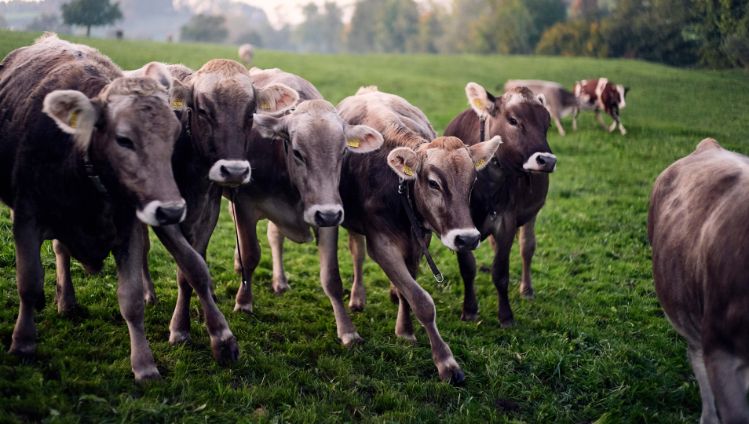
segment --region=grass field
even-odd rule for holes
[[[691,151],[702,138],[710,136],[734,150],[749,154],[749,74],[738,71],[701,71],[676,69],[637,61],[498,56],[300,55],[262,51],[255,55],[259,67],[279,67],[306,77],[334,104],[363,85],[376,84],[382,90],[400,94],[422,109],[440,133],[451,119],[466,107],[463,86],[471,80],[493,88],[509,78],[554,79],[569,87],[577,79],[602,75],[632,87],[622,116],[629,135],[608,134],[594,126],[592,114],[583,115],[580,130],[562,139],[552,129],[548,139],[559,161],[548,199],[537,224],[538,246],[533,267],[537,298],[523,301],[516,292],[520,269],[517,247],[513,253],[511,301],[517,326],[500,330],[496,315],[496,294],[487,272],[476,277],[481,319],[470,323],[459,321],[463,288],[454,256],[438,242],[431,249],[448,282],[438,288],[424,266],[419,282],[434,296],[440,330],[466,373],[466,385],[455,387],[439,382],[424,331],[417,329],[418,343],[414,347],[393,336],[396,307],[389,302],[387,278],[370,260],[365,267],[369,297],[367,309],[353,318],[366,343],[348,350],[336,340],[332,308],[319,285],[316,246],[287,243],[287,265],[292,289],[281,297],[270,292],[271,262],[262,224],[263,256],[258,272],[254,315],[232,314],[233,296],[239,281],[232,271],[233,230],[225,212],[209,248],[209,261],[220,305],[240,343],[240,362],[226,369],[214,364],[197,306],[193,306],[193,342],[176,348],[168,345],[168,323],[176,297],[174,265],[157,241],[150,259],[160,303],[146,310],[146,329],[163,379],[144,385],[134,384],[130,370],[127,330],[117,308],[114,263],[110,259],[101,275],[87,276],[76,263],[73,270],[78,299],[87,312],[76,318],[58,318],[54,308],[54,258],[50,243],[43,245],[47,306],[38,317],[39,341],[37,358],[23,362],[7,353],[18,306],[15,284],[14,253],[8,207],[0,206],[0,421],[97,422],[237,422],[326,422],[349,421],[582,423],[697,422],[700,412],[698,389],[687,362],[685,345],[665,320],[654,295],[646,230],[648,196],[653,180],[668,164]],[[214,57],[235,58],[235,48],[222,46],[86,40],[124,68],[136,68],[151,60],[183,63],[194,68]],[[16,47],[30,43],[37,34],[0,32],[0,57]],[[340,250],[344,281],[351,281],[351,266],[342,231]],[[476,251],[480,266],[492,263],[488,242]]]

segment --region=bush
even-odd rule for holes
[[[601,35],[601,27],[600,22],[596,21],[575,20],[573,21],[559,22],[551,27],[543,33],[539,42],[536,47],[535,52],[539,54],[569,56],[581,56],[606,57],[608,52],[607,47]]]
[[[185,41],[214,42],[221,42],[225,41],[228,35],[228,31],[225,24],[225,17],[217,15],[210,15],[200,14],[194,16],[184,25],[180,29],[180,40]]]

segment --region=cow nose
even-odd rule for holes
[[[160,225],[169,225],[179,223],[182,219],[184,215],[185,211],[185,205],[164,205],[156,208],[155,215],[156,219]]]
[[[220,165],[220,173],[226,182],[227,181],[234,182],[234,181],[239,182],[243,181],[250,172],[250,167],[247,165]]]
[[[221,185],[228,186],[237,186],[243,184],[248,183],[250,179],[251,169],[250,163],[245,160],[218,160],[211,168],[209,171],[209,179]]]
[[[479,244],[480,235],[472,235],[462,234],[456,236],[454,243],[457,250],[461,251],[470,250],[474,250]]]
[[[330,227],[335,226],[340,224],[342,219],[343,213],[341,209],[336,211],[318,211],[314,214],[315,222],[318,227]]]

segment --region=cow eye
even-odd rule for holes
[[[294,158],[301,163],[304,164],[306,163],[304,158],[302,154],[301,154],[299,150],[294,149],[293,152]]]
[[[428,182],[428,184],[431,189],[438,190],[440,189],[440,185],[435,180],[429,179]]]
[[[518,121],[513,117],[508,117],[508,121],[510,125],[514,126],[518,126]]]
[[[131,150],[135,150],[135,146],[132,140],[126,137],[118,136],[117,135],[116,140],[117,144],[122,147]]]

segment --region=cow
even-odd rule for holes
[[[670,323],[687,342],[689,360],[698,383],[702,402],[701,423],[749,423],[749,406],[745,398],[749,385],[749,243],[749,213],[745,207],[749,202],[749,157],[723,149],[715,140],[709,138],[701,141],[694,152],[672,164],[657,177],[651,196],[648,218],[648,236],[652,247],[653,271],[656,294]]]
[[[383,135],[385,142],[381,149],[366,155],[350,155],[344,158],[340,189],[346,214],[342,225],[349,231],[356,272],[360,273],[365,249],[390,279],[400,304],[394,334],[409,341],[415,341],[410,314],[411,308],[426,331],[432,348],[432,356],[441,380],[458,384],[464,380],[464,375],[447,344],[440,335],[436,323],[436,309],[431,296],[415,280],[420,260],[433,232],[450,250],[467,251],[478,246],[480,234],[471,220],[469,205],[471,190],[478,172],[486,167],[502,141],[499,137],[468,147],[456,137],[436,137],[424,113],[399,96],[379,91],[374,87],[365,87],[338,105],[339,114],[351,125],[363,124],[373,127]],[[333,294],[341,303],[342,291],[339,277]],[[330,255],[334,255],[335,244],[330,244]]]
[[[344,220],[344,209],[338,190],[343,159],[350,155],[357,156],[380,148],[384,139],[377,131],[364,125],[350,125],[343,120],[333,105],[325,101],[313,85],[299,76],[276,69],[255,69],[251,71],[254,83],[260,88],[283,82],[298,91],[301,102],[289,113],[277,116],[263,115],[249,141],[250,158],[253,168],[253,183],[238,190],[232,201],[240,246],[236,269],[244,274],[247,283],[241,285],[236,296],[235,311],[253,312],[252,275],[259,262],[261,253],[256,231],[259,219],[268,219],[268,237],[272,251],[274,268],[273,289],[278,294],[289,288],[282,270],[282,252],[284,236],[298,243],[310,241],[312,237],[311,228],[316,233],[321,267],[320,276],[322,286],[332,303],[338,325],[338,337],[345,346],[361,341],[339,298],[333,296],[332,287],[341,287],[340,277],[329,270],[337,269],[337,226]]]
[[[626,130],[621,121],[619,113],[626,105],[625,97],[630,88],[618,84],[614,84],[606,78],[600,78],[596,79],[579,81],[574,84],[574,94],[578,101],[579,107],[573,112],[573,129],[577,130],[577,117],[581,109],[593,110],[595,113],[596,121],[605,129],[612,133],[618,127],[621,135],[626,135]],[[600,116],[601,109],[612,117],[613,121],[608,128]]]
[[[171,78],[163,67],[154,67],[143,77],[125,77],[119,68],[93,48],[60,40],[55,34],[46,33],[32,45],[13,50],[0,65],[0,199],[13,210],[13,233],[16,249],[16,269],[20,306],[9,352],[29,356],[37,349],[34,311],[44,307],[43,278],[40,250],[43,239],[57,239],[59,247],[93,271],[99,271],[111,251],[117,264],[119,305],[130,332],[131,365],[136,381],[160,377],[144,332],[144,303],[141,277],[146,223],[152,225],[178,264],[188,270],[189,278],[202,300],[214,355],[221,363],[236,360],[238,353],[236,340],[211,296],[210,280],[205,263],[187,244],[175,239],[169,229],[184,218],[187,208],[172,175],[171,156],[181,127],[169,105]]]
[[[238,51],[238,56],[241,62],[247,66],[251,66],[254,56],[254,48],[251,44],[247,43],[239,46]]]
[[[557,159],[549,147],[546,136],[551,122],[543,94],[535,94],[526,87],[518,87],[505,92],[501,97],[496,97],[479,84],[470,81],[465,88],[470,107],[451,121],[445,131],[445,135],[458,137],[468,145],[473,145],[491,137],[500,136],[504,143],[489,163],[486,170],[478,175],[471,199],[471,215],[483,239],[492,236],[495,251],[492,269],[492,280],[498,292],[498,315],[501,327],[513,326],[514,320],[508,297],[510,253],[515,236],[519,232],[522,271],[520,293],[526,298],[532,298],[534,294],[531,278],[531,261],[536,248],[535,231],[536,216],[545,203],[549,182],[549,174],[555,171]],[[478,307],[474,286],[476,267],[474,255],[469,251],[457,252],[460,272],[464,282],[465,291],[461,320],[474,320],[478,318]]]
[[[560,119],[574,113],[579,107],[576,96],[571,92],[567,90],[560,84],[552,81],[534,80],[508,80],[504,86],[504,91],[509,91],[515,88],[523,86],[527,87],[536,94],[543,94],[552,119],[560,135],[564,137],[566,133],[561,123]]]

